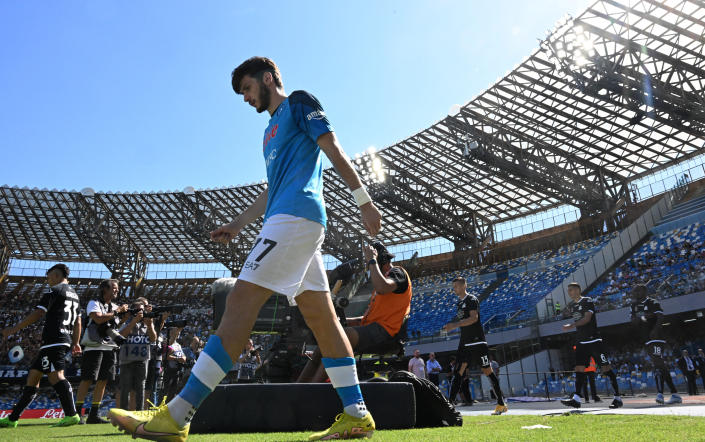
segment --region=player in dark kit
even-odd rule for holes
[[[599,335],[597,328],[596,311],[593,300],[587,297],[582,297],[581,288],[578,283],[573,282],[568,285],[568,294],[573,301],[572,310],[572,315],[575,322],[563,325],[563,330],[568,330],[575,328],[577,333],[575,347],[575,371],[576,375],[575,392],[571,398],[560,400],[565,405],[580,408],[581,404],[581,394],[586,377],[585,368],[589,365],[591,356],[600,367],[603,374],[609,377],[615,394],[614,398],[609,408],[618,408],[623,407],[616,376],[604,351],[602,339]]]
[[[15,428],[21,413],[34,400],[42,375],[47,374],[50,382],[60,400],[65,417],[52,426],[70,426],[79,423],[80,419],[76,412],[71,385],[64,377],[65,359],[67,352],[72,351],[74,355],[80,354],[81,350],[78,342],[81,331],[81,325],[79,311],[79,298],[73,289],[68,284],[69,268],[63,264],[56,264],[47,271],[48,291],[43,294],[34,311],[15,326],[2,330],[3,340],[36,322],[45,316],[45,320],[39,353],[32,364],[22,395],[9,416],[0,420],[0,427]]]
[[[466,292],[467,284],[465,278],[459,277],[453,280],[453,290],[459,298],[457,315],[454,321],[445,325],[442,330],[449,331],[460,327],[461,335],[457,355],[457,361],[452,380],[449,400],[453,403],[460,388],[463,376],[469,364],[480,365],[483,374],[488,377],[497,398],[497,405],[492,415],[499,415],[509,410],[504,402],[498,378],[492,370],[489,355],[489,350],[479,315],[479,303],[476,297]]]
[[[639,339],[643,339],[646,350],[654,365],[655,379],[658,393],[655,400],[660,404],[673,404],[682,403],[682,398],[678,395],[669,370],[663,359],[663,352],[666,342],[663,338],[662,328],[663,312],[660,304],[654,299],[648,296],[648,291],[646,285],[640,284],[634,287],[632,291],[631,322],[636,328]],[[665,382],[670,387],[671,395],[669,401],[664,401],[663,390]]]

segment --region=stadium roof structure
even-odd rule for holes
[[[526,59],[478,96],[428,128],[378,152],[368,152],[353,161],[385,219],[381,238],[391,245],[444,236],[461,249],[477,248],[492,241],[493,225],[569,203],[587,215],[610,212],[630,203],[629,183],[705,151],[705,3],[699,0],[633,1],[600,0],[576,18],[564,18]],[[117,277],[135,282],[144,277],[147,263],[220,262],[236,273],[253,243],[262,222],[247,228],[236,243],[226,246],[209,242],[208,231],[236,216],[266,188],[266,183],[227,188],[154,193],[103,193],[0,187],[0,241],[3,246],[0,275],[10,259],[103,262]],[[324,251],[342,260],[358,256],[364,235],[357,208],[344,182],[331,169],[324,171],[329,223]]]

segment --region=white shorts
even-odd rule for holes
[[[266,220],[240,273],[238,278],[292,298],[305,291],[329,291],[328,282],[323,262],[321,248],[325,235],[324,227],[319,223],[290,215],[281,214],[272,216]]]

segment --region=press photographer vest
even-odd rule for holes
[[[86,310],[86,315],[88,319],[83,336],[80,343],[84,347],[84,351],[99,350],[112,350],[118,347],[117,346],[112,339],[99,337],[96,329],[98,325],[90,317],[90,313],[97,312],[104,314],[114,311],[119,307],[114,303],[105,303],[100,300],[94,300],[89,301]],[[118,317],[114,318],[115,323],[119,325],[120,322]]]
[[[369,306],[361,321],[361,325],[365,325],[376,322],[380,324],[387,332],[392,337],[398,333],[402,325],[405,318],[410,313],[410,303],[412,296],[412,287],[410,279],[407,272],[402,267],[396,267],[403,271],[407,279],[408,285],[406,291],[402,293],[393,293],[393,292],[382,294],[373,293]]]
[[[151,343],[147,331],[147,325],[140,323],[134,327],[132,331],[127,337],[125,343],[120,346],[119,358],[121,365],[127,363],[135,361],[145,361],[150,359],[151,355]]]

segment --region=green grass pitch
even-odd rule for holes
[[[502,441],[525,440],[558,441],[610,441],[614,440],[633,441],[687,440],[692,441],[705,439],[705,418],[697,417],[638,415],[587,415],[541,416],[506,416],[477,416],[465,418],[463,427],[386,431],[377,431],[372,439],[383,441],[428,440],[443,441]],[[0,441],[93,440],[114,441],[131,440],[131,436],[123,435],[110,425],[80,425],[64,428],[49,428],[53,420],[44,419],[20,420],[20,425],[15,429],[0,429]],[[255,434],[226,434],[192,435],[188,441],[283,441],[306,440],[308,433],[259,433]],[[551,426],[551,429],[524,430],[520,427],[537,424]]]

